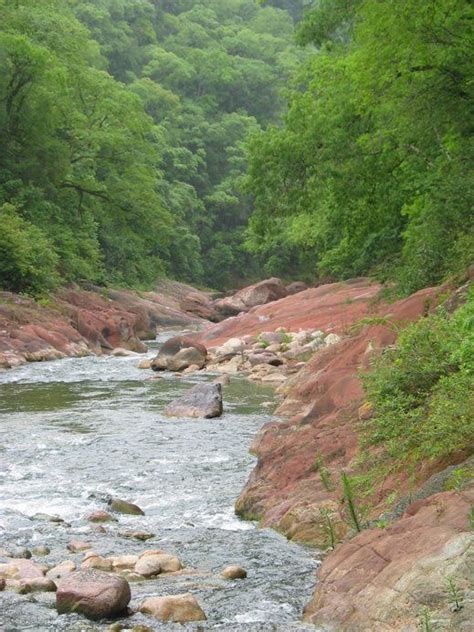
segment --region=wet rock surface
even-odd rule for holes
[[[137,505],[128,501],[118,498],[112,498],[108,500],[108,506],[111,511],[121,514],[132,515],[145,515],[144,511]]]

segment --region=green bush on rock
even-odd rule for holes
[[[364,424],[362,432],[364,446],[380,446],[382,450],[377,452],[381,462],[386,458],[396,460],[399,468],[408,464],[415,465],[420,459],[442,459],[461,451],[473,451],[474,421],[472,413],[474,409],[474,294],[472,290],[465,304],[452,315],[441,309],[434,314],[420,320],[402,331],[394,348],[388,349],[375,361],[372,370],[363,377],[366,392],[375,409],[375,416]]]

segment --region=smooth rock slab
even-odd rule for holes
[[[116,575],[109,575],[103,572],[94,570],[87,570],[72,573],[63,579],[58,586],[56,596],[56,607],[59,614],[74,613],[79,613],[91,619],[109,618],[121,614],[126,610],[131,598],[130,586],[125,579]]]
[[[203,621],[207,619],[206,615],[193,595],[189,593],[171,596],[157,597],[151,597],[145,600],[141,605],[139,611],[145,614],[149,614],[162,621],[169,621],[179,623],[184,623],[194,621]]]
[[[196,385],[183,396],[172,402],[164,409],[164,414],[168,416],[175,417],[212,418],[221,416],[223,411],[222,392],[221,384],[209,383]]]

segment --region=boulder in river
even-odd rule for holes
[[[88,570],[71,573],[59,583],[56,595],[56,607],[59,614],[74,613],[79,613],[91,619],[109,618],[121,614],[126,610],[131,598],[130,586],[125,579],[116,575],[111,575],[95,570]]]
[[[205,366],[207,358],[207,349],[202,345],[185,336],[178,336],[170,339],[164,343],[155,359],[151,362],[151,368],[156,371],[164,370],[168,370],[176,372],[182,371],[190,366],[195,365],[201,369]]]
[[[164,414],[171,417],[213,418],[221,416],[223,411],[222,392],[221,384],[208,383],[197,384],[184,395],[168,405],[164,410]]]
[[[110,509],[118,513],[130,515],[145,515],[144,511],[139,507],[135,504],[123,500],[118,498],[111,498],[108,502]]]
[[[221,577],[228,579],[245,579],[247,576],[247,571],[242,567],[238,565],[230,565],[223,569],[221,573]]]
[[[84,560],[81,565],[81,570],[93,569],[105,571],[113,571],[113,565],[112,561],[101,556],[96,553],[92,552],[91,554],[86,556]]]
[[[162,621],[167,621],[179,623],[184,623],[194,621],[203,621],[208,619],[196,599],[191,593],[183,594],[169,596],[155,597],[151,597],[145,600],[141,605],[139,611],[145,614],[149,614]]]
[[[177,572],[183,568],[182,564],[179,559],[175,556],[163,553],[149,554],[144,553],[136,563],[134,568],[135,572],[145,577],[151,577],[162,573]]]

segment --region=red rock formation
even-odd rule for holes
[[[96,288],[88,291],[75,288],[60,290],[46,305],[37,303],[32,299],[5,292],[0,292],[0,368],[9,368],[26,362],[48,360],[106,352],[118,347],[140,352],[145,351],[147,346],[140,340],[155,337],[157,326],[199,327],[208,321],[182,311],[179,306],[182,294],[196,292],[192,287],[168,281],[160,293],[149,292],[139,296],[129,291]],[[165,294],[174,291],[179,295]]]
[[[367,315],[373,308],[372,304],[380,291],[380,286],[367,279],[359,279],[352,282],[343,282],[319,286],[251,309],[249,313],[244,313],[209,328],[198,338],[208,346],[219,346],[230,338],[267,331],[273,331],[281,326],[293,332],[302,329],[319,329],[341,333],[347,332],[351,325]]]
[[[368,529],[337,548],[323,563],[314,597],[305,609],[305,620],[325,629],[343,632],[363,632],[370,630],[391,632],[425,629],[419,627],[419,615],[428,605],[432,619],[452,620],[445,630],[472,630],[473,605],[464,598],[472,585],[474,568],[468,552],[474,541],[472,530],[469,525],[469,514],[474,501],[474,488],[461,492],[447,492],[436,494],[412,504],[400,520],[384,529]],[[446,579],[456,574],[456,587],[463,602],[463,608],[457,612],[450,609],[452,600]]]
[[[243,515],[261,518],[264,525],[277,528],[293,539],[323,545],[327,542],[325,522],[321,515],[321,507],[337,515],[339,495],[326,489],[314,464],[317,456],[321,457],[329,471],[338,481],[340,472],[348,466],[358,451],[357,429],[359,408],[363,402],[363,391],[358,371],[367,366],[373,352],[394,342],[396,336],[394,327],[381,324],[365,325],[360,332],[344,339],[339,343],[316,353],[306,366],[283,386],[286,397],[275,414],[291,416],[287,421],[271,423],[263,428],[253,448],[258,457],[258,463],[237,502],[237,511]],[[379,311],[390,315],[390,320],[402,324],[421,316],[429,301],[435,298],[437,291],[429,288],[391,306],[379,306]],[[367,303],[360,305],[352,303],[349,307],[351,316],[367,310]],[[312,304],[315,312],[320,313],[318,302]],[[323,292],[322,303],[327,304],[328,296]],[[333,313],[340,314],[332,303]]]

